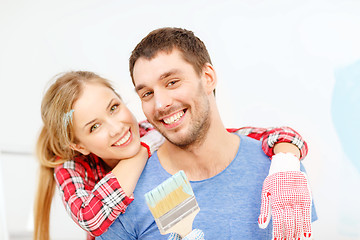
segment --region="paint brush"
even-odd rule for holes
[[[145,200],[151,212],[154,217],[161,234],[176,233],[183,237],[190,233],[192,230],[192,225],[195,217],[200,210],[192,189],[190,184],[183,170],[181,170],[169,178],[152,190],[145,194]]]

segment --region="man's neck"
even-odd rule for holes
[[[194,180],[195,181],[207,179],[216,175],[225,169],[229,165],[236,155],[240,143],[240,139],[237,135],[228,133],[225,128],[223,128],[217,131],[213,129],[209,131],[204,141],[200,144],[183,149],[174,145],[167,141],[159,148],[158,153],[159,160],[164,169],[171,174],[173,174],[180,170],[184,170],[190,180]]]

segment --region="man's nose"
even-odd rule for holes
[[[154,93],[155,103],[155,108],[158,112],[159,111],[166,109],[169,106],[171,105],[171,99],[168,93],[166,93],[163,91],[158,91]]]

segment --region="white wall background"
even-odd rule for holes
[[[344,140],[338,137],[342,127],[335,127],[333,117],[340,118],[344,115],[333,109],[333,95],[336,81],[335,72],[357,62],[360,58],[360,0],[306,0],[302,1],[282,0],[233,0],[217,1],[213,0],[183,1],[140,0],[136,1],[65,0],[61,1],[33,0],[0,0],[0,91],[1,117],[0,148],[2,152],[0,168],[3,186],[0,190],[0,218],[5,217],[7,230],[11,239],[26,238],[31,230],[31,218],[37,166],[35,158],[26,154],[32,153],[41,124],[40,111],[41,98],[50,79],[59,72],[70,70],[91,70],[113,81],[139,121],[144,119],[139,101],[133,89],[128,72],[128,59],[133,48],[148,32],[158,27],[175,26],[190,29],[206,43],[219,78],[217,93],[218,104],[226,127],[239,127],[249,125],[262,127],[288,125],[299,131],[309,144],[310,151],[304,163],[309,174],[319,218],[313,227],[315,239],[360,239],[360,209],[356,205],[360,196],[360,174],[359,160],[344,152]],[[53,239],[81,239],[84,235],[67,216],[57,196],[54,206],[51,228]],[[352,97],[353,104],[341,105],[341,109],[355,114],[343,127],[352,131],[353,141],[359,133],[354,121],[359,118],[359,98]],[[352,96],[360,96],[359,78],[352,80]],[[6,238],[5,232],[0,226],[0,237]],[[360,68],[358,64],[351,67],[356,70]]]

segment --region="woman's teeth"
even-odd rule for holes
[[[119,146],[123,144],[129,140],[131,135],[130,131],[128,131],[126,135],[113,145],[118,146]]]
[[[178,121],[184,114],[184,113],[185,112],[181,111],[168,118],[164,118],[163,121],[167,124],[172,124]]]

